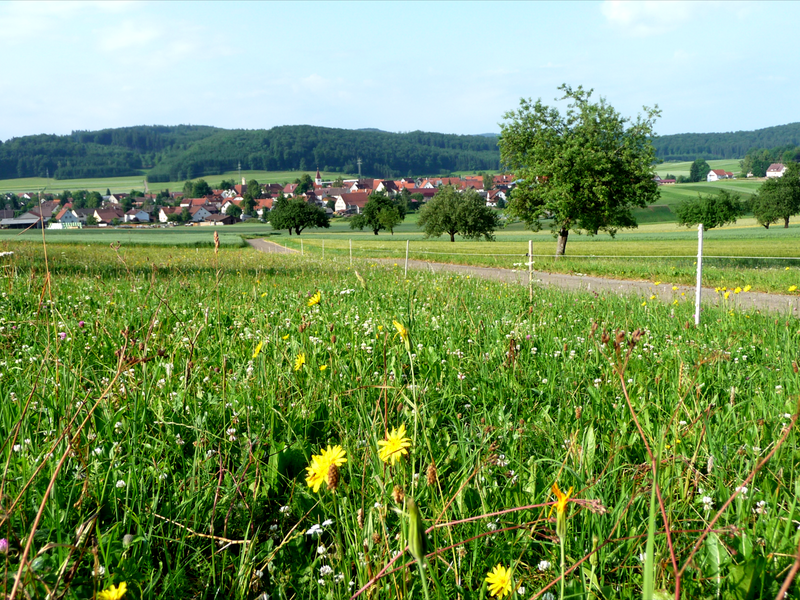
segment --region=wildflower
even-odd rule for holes
[[[127,588],[126,582],[121,582],[119,587],[112,585],[108,588],[100,592],[97,596],[99,600],[120,600],[126,594]]]
[[[327,365],[321,365],[319,368],[320,371],[325,371],[327,369]]]
[[[379,440],[378,445],[382,447],[379,452],[380,459],[385,463],[395,464],[402,456],[408,454],[407,448],[411,447],[411,440],[405,436],[406,432],[405,425],[402,423],[399,429],[395,428],[388,435],[386,440]]]
[[[307,307],[311,307],[319,303],[321,299],[321,293],[318,291],[312,295],[309,299],[307,303]]]
[[[317,536],[321,535],[323,531],[319,524],[314,524],[310,529],[306,531],[306,535],[314,536],[316,535]]]
[[[399,335],[404,343],[406,347],[406,349],[410,351],[410,342],[408,329],[401,323],[393,319],[393,324],[398,333],[395,336]]]
[[[288,340],[290,336],[289,335],[289,334],[282,336],[283,341],[284,340]]]
[[[4,554],[2,555],[8,554],[9,548],[9,544],[7,539],[6,538],[2,538],[1,540],[0,538],[0,554]]]
[[[498,598],[502,598],[512,592],[512,585],[511,570],[504,567],[499,564],[486,576],[486,581],[490,595]]]
[[[126,486],[126,482],[123,480],[118,480],[115,485],[116,485],[117,488],[123,488]]]
[[[742,290],[744,292],[749,292],[751,290],[751,286],[750,285],[746,285]]]
[[[84,321],[79,321],[78,323],[78,327],[81,328],[83,328],[85,324]]]
[[[261,350],[263,345],[263,341],[260,341],[256,347],[253,353],[252,358],[255,359],[259,354]]]
[[[734,294],[738,294],[742,292],[742,288],[737,286],[734,290]]]
[[[330,445],[319,455],[313,455],[311,463],[307,468],[306,484],[313,489],[314,493],[317,493],[323,482],[327,482],[330,469],[331,466],[340,467],[347,461],[345,452],[340,445],[331,447]]]
[[[713,500],[712,498],[708,496],[704,496],[702,499],[703,509],[706,511],[710,511],[713,506]]]
[[[58,336],[62,341],[66,339],[67,335],[66,332],[60,332],[59,331]],[[790,291],[794,291],[792,290],[790,289]]]
[[[790,292],[793,292],[797,290],[797,286],[795,285],[793,285],[788,288],[789,293]]]
[[[304,353],[299,353],[294,363],[294,371],[296,371],[300,370],[305,363],[306,362]]]
[[[556,482],[552,487],[552,492],[557,496],[557,501],[551,510],[555,509],[557,513],[557,535],[563,540],[566,536],[566,524],[565,515],[568,501],[573,491],[573,486],[570,487],[566,494],[561,491]]]
[[[731,291],[725,291],[724,294],[724,299],[727,300],[729,298],[730,292]]]
[[[548,561],[543,559],[538,563],[537,568],[540,572],[544,572],[550,569],[551,565],[552,564]]]
[[[651,295],[649,299],[651,300],[655,300],[656,299],[656,295],[652,294],[654,295]]]

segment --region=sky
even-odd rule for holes
[[[658,105],[663,114],[656,124],[658,134],[750,130],[799,121],[796,32],[800,17],[798,2],[376,2],[84,2],[0,2],[0,140],[40,133],[58,134],[123,126],[195,124],[250,129],[302,124],[350,129],[373,128],[396,132],[418,130],[462,134],[499,132],[504,113],[517,107],[521,98],[533,98],[558,107],[559,84],[591,88],[624,115],[632,118],[646,106]]]

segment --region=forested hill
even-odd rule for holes
[[[655,139],[654,144],[658,158],[665,160],[693,160],[699,157],[706,159],[718,159],[743,158],[752,149],[800,146],[800,123],[791,123],[784,125],[766,128],[753,131],[742,131],[722,133],[687,133],[661,136]]]
[[[459,135],[419,132],[392,133],[375,130],[350,130],[305,126],[284,126],[266,130],[228,130],[211,127],[183,125],[174,127],[158,126],[143,126],[95,131],[77,131],[65,136],[41,135],[13,138],[0,145],[0,179],[49,175],[58,179],[146,174],[150,182],[177,181],[235,170],[239,165],[246,170],[321,170],[351,173],[358,172],[357,159],[362,159],[361,173],[366,176],[387,177],[440,173],[459,170],[493,170],[499,168],[499,152],[496,138],[478,135]]]

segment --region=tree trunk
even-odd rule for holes
[[[767,229],[769,229],[770,223],[766,223],[765,222],[764,227]]]
[[[292,228],[290,227],[288,229],[290,237],[292,234]]]
[[[376,235],[377,236],[379,231],[378,229],[374,229],[373,231],[374,235]]]
[[[450,237],[450,241],[453,242],[456,240],[454,238],[455,232],[449,232]]]
[[[556,257],[564,255],[567,243],[568,236],[569,234],[569,230],[565,228],[561,228],[559,232],[557,240],[557,246]]]
[[[789,218],[788,216],[784,218],[784,228],[789,228]]]

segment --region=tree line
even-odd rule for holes
[[[719,133],[690,133],[667,135],[655,137],[652,142],[658,158],[665,161],[686,161],[701,157],[707,160],[741,158],[756,148],[775,148],[783,146],[800,147],[800,122],[751,131],[742,131]]]
[[[122,176],[146,174],[150,182],[179,181],[236,170],[240,166],[248,170],[286,171],[319,169],[343,173],[354,173],[359,170],[358,159],[362,160],[361,171],[364,176],[388,178],[420,174],[440,174],[460,170],[497,170],[500,165],[496,138],[491,136],[442,134],[425,132],[393,133],[374,130],[349,130],[307,126],[284,126],[266,130],[230,130],[198,126],[141,126],[95,131],[76,131],[68,135],[39,135],[14,138],[0,144],[0,178],[43,177],[48,176],[58,179]]]

